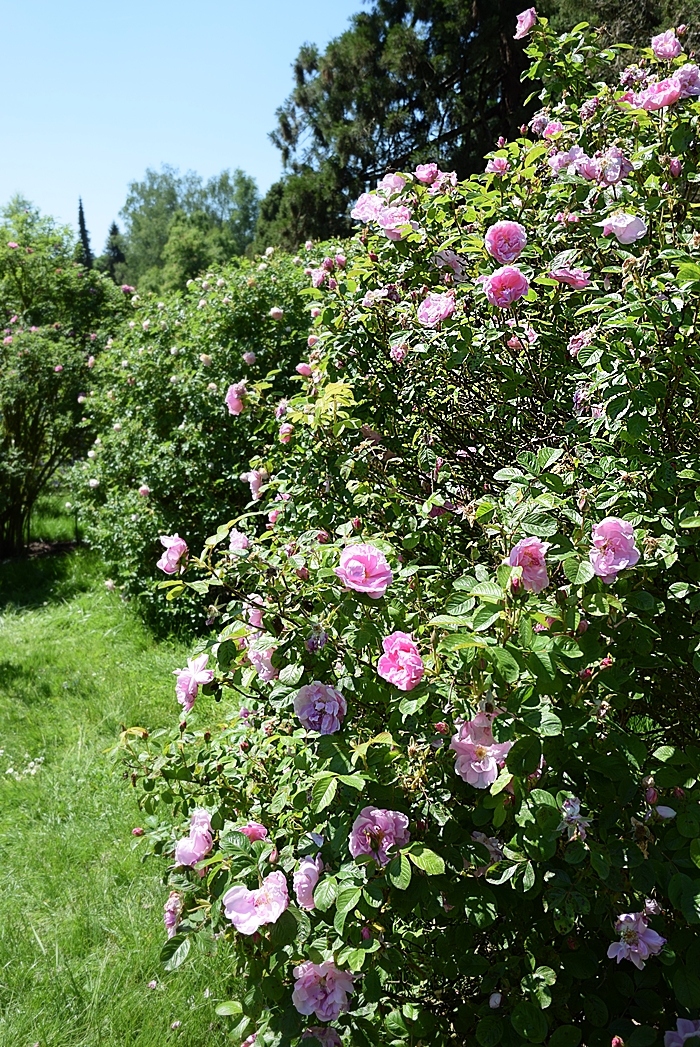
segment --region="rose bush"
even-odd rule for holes
[[[584,26],[556,41],[532,8],[517,21],[542,86],[542,111],[516,142],[499,144],[483,175],[462,183],[428,164],[383,182],[355,208],[363,227],[343,266],[309,273],[317,353],[311,377],[284,406],[292,437],[282,445],[274,409],[261,401],[247,510],[221,525],[164,589],[195,592],[221,611],[216,630],[193,654],[210,656],[214,675],[169,740],[126,734],[125,755],[149,825],[150,850],[171,858],[166,916],[168,967],[184,961],[194,940],[216,941],[243,980],[241,997],[218,1008],[233,1017],[233,1042],[375,1044],[608,1046],[644,1047],[693,1035],[700,1017],[700,748],[698,744],[700,547],[697,351],[697,127],[700,105],[680,87],[695,82],[686,57],[644,56],[645,93],[670,78],[676,98],[661,115],[624,91],[595,81],[618,51],[598,53]],[[209,812],[213,847],[193,870],[176,861],[193,810]],[[602,228],[621,210],[645,223],[644,236],[606,238]],[[496,252],[516,245],[517,264],[499,268]],[[505,238],[487,233],[500,222],[516,223]],[[682,159],[682,172],[669,181],[671,159]],[[250,840],[250,820],[265,830]]]

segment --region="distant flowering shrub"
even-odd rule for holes
[[[192,810],[209,813],[213,846],[199,862],[170,868],[176,931],[162,949],[168,967],[183,962],[194,936],[223,953],[240,980],[240,999],[222,1003],[233,1042],[295,1047],[314,1039],[323,1045],[623,1047],[677,1046],[695,1035],[700,1017],[700,727],[700,544],[697,343],[697,95],[682,96],[680,84],[693,85],[684,55],[657,58],[650,47],[617,88],[606,84],[618,47],[600,52],[585,27],[557,39],[533,8],[513,28],[532,60],[542,119],[511,142],[500,141],[484,172],[460,183],[430,161],[389,176],[357,202],[358,238],[343,245],[345,267],[337,263],[338,245],[310,245],[304,295],[312,328],[287,364],[288,388],[251,394],[243,419],[228,419],[217,393],[224,424],[244,423],[255,437],[238,481],[251,501],[226,512],[204,541],[188,541],[188,501],[172,525],[189,545],[188,562],[161,583],[173,603],[189,592],[206,606],[210,630],[192,650],[213,672],[185,719],[174,695],[171,737],[124,733],[125,758],[146,816],[140,844],[169,859],[186,837]],[[635,108],[627,92],[666,91],[670,79],[677,98],[661,110]],[[678,177],[670,177],[670,157],[683,158]],[[281,423],[294,427],[290,442],[280,440]]]

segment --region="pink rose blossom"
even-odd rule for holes
[[[700,70],[697,65],[688,63],[675,71],[673,75],[674,79],[680,84],[681,88],[680,99],[700,96]]]
[[[229,535],[229,552],[234,553],[244,552],[249,546],[249,540],[246,534],[233,528]]]
[[[173,574],[184,569],[186,565],[188,557],[188,548],[185,542],[177,533],[171,536],[161,535],[159,539],[165,550],[156,566],[167,574]]]
[[[191,816],[190,835],[177,842],[175,850],[175,861],[177,865],[186,866],[194,866],[206,856],[212,849],[211,819],[208,813],[201,809],[194,810]]]
[[[176,691],[178,701],[183,707],[184,714],[188,714],[194,705],[198,692],[199,686],[210,683],[214,675],[213,671],[205,668],[208,661],[208,654],[204,653],[193,659],[188,659],[187,668],[176,670],[172,673],[177,676]]]
[[[527,36],[537,22],[537,14],[535,8],[532,7],[520,13],[517,17],[516,33],[514,39],[519,40]]]
[[[278,436],[280,443],[286,444],[290,442],[292,432],[293,434],[294,429],[293,425],[289,423],[283,423],[280,427]]]
[[[247,657],[249,662],[255,669],[259,677],[265,682],[269,682],[276,678],[279,674],[279,670],[273,666],[271,660],[276,650],[275,646],[262,651],[256,650],[249,650]]]
[[[301,859],[298,869],[293,873],[293,886],[298,906],[303,909],[311,911],[315,908],[313,893],[315,887],[323,870],[324,864],[321,856],[317,855],[314,859],[307,857]]]
[[[308,960],[293,969],[295,984],[292,999],[295,1007],[300,1014],[307,1015],[314,1013],[319,1020],[324,1022],[335,1021],[343,1011],[347,1011],[349,1005],[348,996],[353,993],[353,975],[337,968],[333,960],[327,960],[319,965]]]
[[[169,939],[175,935],[181,911],[181,899],[177,891],[171,891],[168,899],[164,905],[164,923],[167,933]]]
[[[283,399],[277,405],[275,409],[275,418],[278,422],[286,415],[288,408],[288,401]]]
[[[556,221],[563,224],[568,223],[578,223],[580,220],[579,216],[575,213],[558,212],[555,218]]]
[[[378,183],[378,189],[384,196],[390,196],[401,190],[405,186],[406,182],[405,178],[401,175],[397,173],[387,173]]]
[[[681,81],[675,76],[660,81],[652,84],[634,98],[635,107],[650,111],[655,111],[669,106],[680,100],[683,89]]]
[[[439,170],[437,163],[429,163],[427,164],[421,164],[417,166],[414,173],[417,180],[428,185],[432,184],[438,176]]]
[[[342,1047],[342,1042],[337,1030],[332,1027],[328,1026],[323,1027],[319,1026],[310,1026],[302,1035],[302,1039],[314,1038],[318,1040],[322,1047]]]
[[[383,553],[371,544],[354,544],[346,547],[341,554],[339,566],[335,569],[335,573],[347,587],[375,599],[382,598],[393,579],[393,573]]]
[[[395,241],[403,239],[411,230],[411,210],[405,206],[395,206],[393,207],[386,207],[379,211],[376,217],[377,223],[388,238]]]
[[[264,479],[263,474],[260,470],[252,469],[244,475],[244,480],[250,484],[251,500],[256,501],[260,499],[260,492]]]
[[[334,259],[335,263],[338,268],[345,268],[347,264],[347,257],[341,253],[337,253]]]
[[[372,855],[380,866],[385,866],[390,861],[389,848],[399,849],[410,842],[409,821],[405,814],[399,812],[368,806],[363,809],[354,821],[349,838],[349,849],[352,856],[357,857],[362,854]]]
[[[95,357],[93,356],[89,356],[87,362],[88,369],[89,368],[93,368],[95,364]]]
[[[251,366],[253,365],[256,359],[256,355],[253,351],[248,351],[242,354],[242,360],[246,365]]]
[[[634,169],[632,164],[624,155],[618,147],[614,146],[601,154],[597,162],[599,166],[598,181],[604,186],[610,186],[618,183],[628,176]]]
[[[268,831],[266,827],[259,823],[250,820],[245,826],[236,828],[236,830],[246,836],[251,843],[266,839],[268,835]]]
[[[402,363],[409,351],[409,345],[402,343],[397,345],[393,345],[390,349],[390,356],[393,361],[399,364]]]
[[[676,157],[672,157],[669,162],[669,172],[672,178],[676,178],[680,177],[683,169],[683,165],[681,160]]]
[[[63,365],[59,364],[54,367],[54,372],[59,373],[63,371]]]
[[[682,44],[678,39],[673,28],[666,31],[651,38],[651,44],[652,49],[657,59],[664,60],[671,60],[679,56],[682,52]]]
[[[429,195],[435,195],[445,192],[448,186],[455,186],[457,183],[457,176],[455,171],[449,172],[445,172],[439,171],[437,177],[428,190]]]
[[[647,233],[647,227],[644,221],[638,217],[625,213],[617,213],[600,222],[594,223],[603,227],[603,236],[614,234],[619,242],[626,245],[644,237]]]
[[[633,524],[615,517],[608,517],[600,523],[593,526],[592,533],[593,548],[589,553],[589,558],[595,572],[605,584],[612,584],[620,571],[636,565],[640,558],[640,553],[635,544],[635,534]]]
[[[675,1030],[666,1031],[664,1035],[664,1047],[683,1047],[686,1040],[696,1037],[700,1037],[700,1020],[694,1020],[679,1018]]]
[[[244,379],[243,381],[230,385],[227,391],[224,401],[231,415],[238,416],[244,411],[245,406],[246,383]]]
[[[545,138],[550,138],[564,130],[564,125],[558,119],[553,121],[549,121],[542,132],[542,136]]]
[[[473,720],[462,723],[458,731],[452,738],[450,746],[457,754],[455,765],[456,773],[465,781],[475,787],[482,789],[489,788],[497,779],[500,766],[503,764],[513,742],[496,743],[492,733],[493,714],[478,713]]]
[[[379,658],[377,665],[377,672],[379,676],[403,691],[410,691],[420,683],[424,673],[424,665],[417,647],[411,636],[401,631],[397,631],[382,639],[382,645],[385,653]]]
[[[454,297],[448,293],[431,293],[421,302],[417,313],[419,322],[424,326],[433,328],[453,314],[455,307]]]
[[[288,906],[289,902],[286,878],[282,871],[274,871],[267,876],[259,889],[251,891],[241,884],[229,889],[222,898],[225,914],[239,933],[252,936],[261,926],[276,922]]]
[[[341,692],[332,686],[325,685],[317,680],[300,688],[294,700],[294,710],[302,725],[308,730],[316,731],[323,735],[335,733],[340,729],[347,711],[347,703]]]
[[[522,567],[522,583],[525,589],[536,594],[542,591],[549,583],[545,555],[551,544],[543,541],[536,537],[530,537],[519,540],[511,551],[505,563],[513,567]]]
[[[7,245],[9,249],[15,249],[19,248],[19,244],[13,241],[9,241]]]
[[[270,308],[269,315],[273,320],[278,321],[282,320],[283,314],[283,309],[277,306]]]
[[[321,287],[327,278],[327,272],[322,268],[315,268],[310,271],[312,281],[312,285],[315,289]]]
[[[607,951],[608,958],[616,958],[618,965],[622,959],[629,959],[640,971],[644,968],[646,960],[651,956],[658,955],[667,940],[648,927],[648,920],[646,914],[642,913],[621,914],[616,922],[615,929],[620,936],[620,941],[611,944]]]
[[[351,212],[351,217],[356,220],[364,222],[375,221],[379,213],[384,206],[382,199],[375,194],[371,193],[365,193],[360,196]]]
[[[297,364],[295,370],[303,377],[311,377],[312,373],[312,368],[307,362],[302,362]]]
[[[527,234],[525,228],[519,223],[511,221],[500,221],[491,226],[485,235],[485,245],[487,252],[502,265],[506,265],[516,261],[527,243]]]
[[[548,272],[548,276],[554,279],[558,282],[567,284],[575,289],[585,289],[590,283],[590,274],[578,268],[561,267]]]
[[[502,308],[508,308],[516,301],[528,294],[529,290],[529,283],[527,279],[518,267],[507,265],[486,276],[479,277],[477,281],[482,284],[488,300],[493,305]]]
[[[485,173],[501,176],[505,174],[510,169],[511,165],[507,158],[503,157],[494,157],[488,161],[485,169]]]
[[[138,489],[138,494],[142,497],[146,498],[150,495],[151,491],[149,486],[143,483]]]

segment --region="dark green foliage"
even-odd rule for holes
[[[78,259],[83,266],[87,269],[91,269],[94,261],[94,256],[90,244],[89,234],[86,225],[83,206],[81,197],[79,203],[78,221],[80,245],[78,255]]]
[[[115,283],[122,283],[126,258],[124,252],[124,239],[117,223],[113,222],[110,227],[103,254],[95,259],[95,268],[108,274]]]

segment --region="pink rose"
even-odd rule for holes
[[[357,857],[362,854],[372,855],[380,866],[385,866],[391,860],[388,852],[391,847],[399,848],[410,842],[409,819],[400,812],[368,806],[363,809],[354,821],[349,838],[349,849],[352,856]]]
[[[236,828],[236,830],[246,836],[250,842],[261,841],[268,837],[268,831],[266,827],[259,823],[250,820],[245,826]]]
[[[300,688],[294,700],[294,710],[302,725],[308,730],[316,731],[323,735],[335,733],[340,729],[347,710],[347,703],[341,692],[332,686],[325,685],[317,680]]]
[[[618,213],[600,222],[594,224],[603,226],[603,236],[614,234],[619,242],[626,245],[644,237],[647,233],[647,226],[643,220],[635,216],[625,213]]]
[[[298,906],[303,909],[311,911],[315,908],[313,893],[315,887],[323,870],[324,864],[321,856],[317,855],[315,859],[308,857],[301,859],[298,869],[293,873],[293,886]]]
[[[502,265],[506,265],[517,260],[527,242],[527,234],[525,228],[519,223],[511,221],[500,221],[490,227],[485,236],[485,245],[487,252]]]
[[[363,193],[358,199],[350,214],[353,219],[367,223],[376,220],[378,214],[384,206],[382,199],[375,194],[371,193]]]
[[[437,163],[429,163],[427,164],[421,164],[417,166],[414,173],[417,180],[428,185],[432,184],[438,176],[439,170]]]
[[[514,39],[519,40],[527,36],[537,22],[537,14],[535,8],[531,7],[518,15],[517,20],[516,32]]]
[[[151,492],[149,487],[145,483],[138,488],[138,493],[140,496],[145,498],[149,496]]]
[[[454,297],[448,293],[431,293],[421,302],[417,313],[419,322],[424,326],[434,328],[443,320],[452,315],[455,309]]]
[[[88,368],[93,368],[95,364],[95,357],[91,355],[87,360],[87,364]]]
[[[335,263],[338,268],[345,268],[347,261],[347,257],[341,253],[337,253],[335,256]]]
[[[175,861],[177,865],[186,866],[194,866],[210,852],[212,847],[211,820],[209,814],[200,808],[192,812],[189,836],[181,840],[176,844],[175,853]]]
[[[493,305],[502,308],[508,308],[516,301],[528,294],[529,290],[529,283],[527,279],[517,266],[506,265],[487,276],[480,276],[477,281],[482,284],[488,300]]]
[[[498,777],[499,770],[512,746],[512,742],[497,743],[493,738],[491,725],[494,715],[485,713],[478,713],[473,720],[462,723],[458,731],[451,740],[450,747],[457,755],[455,766],[456,773],[465,781],[475,787],[482,789],[489,788]]]
[[[371,544],[354,544],[346,547],[341,554],[339,566],[335,569],[335,573],[347,587],[375,599],[382,598],[393,579],[393,573],[383,553]]]
[[[222,898],[225,914],[240,934],[252,935],[262,926],[276,922],[288,906],[289,902],[286,878],[282,871],[274,871],[267,876],[259,889],[251,891],[241,885],[234,886],[227,891]]]
[[[162,570],[165,574],[173,574],[184,569],[186,565],[188,556],[188,548],[184,540],[176,534],[171,536],[161,535],[159,539],[165,550],[156,566]]]
[[[688,63],[675,71],[673,75],[674,79],[680,84],[681,88],[680,98],[683,99],[700,96],[700,70],[697,65]]]
[[[485,173],[501,176],[505,174],[510,169],[511,165],[507,158],[503,157],[494,157],[488,161],[485,169]]]
[[[385,653],[378,659],[377,670],[379,676],[403,691],[411,691],[421,680],[424,673],[424,665],[417,647],[411,636],[401,631],[396,631],[383,639],[382,644]]]
[[[670,106],[680,99],[683,86],[677,77],[673,76],[650,85],[647,89],[636,95],[634,101],[635,107],[649,111],[653,111]]]
[[[406,181],[402,175],[395,173],[387,173],[378,183],[378,189],[384,196],[390,196],[399,191],[405,186]]]
[[[230,385],[227,391],[224,401],[231,415],[238,416],[244,411],[245,405],[246,383],[244,379],[243,381]]]
[[[375,219],[377,223],[388,238],[395,241],[403,239],[411,230],[411,210],[405,206],[383,207],[377,214]]]
[[[609,517],[592,527],[592,540],[594,548],[589,551],[589,558],[595,572],[605,584],[612,584],[620,571],[636,565],[640,558],[640,553],[635,544],[635,534],[633,524],[615,517]]]
[[[620,936],[620,941],[610,945],[607,952],[608,958],[616,958],[618,965],[622,959],[629,959],[640,971],[644,968],[646,960],[651,956],[658,955],[667,940],[648,927],[648,919],[645,913],[621,914],[615,924],[615,930]]]
[[[289,423],[283,423],[280,427],[278,437],[280,442],[284,444],[289,443],[294,429],[293,425]]]
[[[234,553],[244,552],[249,546],[249,540],[246,534],[235,529],[229,533],[229,552]]]
[[[590,283],[590,274],[578,268],[561,267],[548,272],[548,276],[554,279],[558,282],[567,284],[576,289],[585,289]]]
[[[554,120],[547,123],[542,133],[543,138],[550,138],[564,130],[564,126],[560,121]]]
[[[175,891],[171,891],[169,897],[164,906],[164,923],[167,933],[168,938],[172,938],[175,935],[180,916],[182,905],[179,894]]]
[[[682,52],[682,43],[677,39],[674,29],[670,29],[651,38],[651,47],[657,59],[664,60],[671,60],[679,56]]]
[[[244,475],[244,480],[250,484],[251,500],[256,501],[260,499],[260,493],[264,478],[263,474],[260,470],[252,469]]]
[[[546,565],[545,555],[550,545],[536,537],[530,537],[519,540],[511,551],[505,563],[513,567],[522,567],[522,585],[528,590],[536,594],[543,590],[549,583]]]
[[[302,362],[296,365],[295,371],[303,377],[311,377],[312,371],[311,367],[308,363]]]
[[[269,315],[273,320],[278,321],[282,319],[283,315],[283,311],[280,307],[277,306],[270,308]]]
[[[308,960],[293,969],[295,984],[292,999],[295,1007],[300,1014],[307,1015],[314,1013],[320,1021],[328,1022],[337,1020],[341,1012],[346,1011],[349,1005],[348,996],[353,993],[353,975],[337,968],[333,960],[327,960],[319,965]]]
[[[276,678],[279,674],[279,670],[273,666],[271,660],[276,650],[275,646],[262,651],[254,650],[249,650],[247,657],[249,662],[255,669],[259,677],[265,682],[269,682]]]
[[[249,366],[253,365],[256,359],[256,355],[253,351],[248,351],[242,354],[242,358],[244,363]]]
[[[210,683],[214,675],[213,671],[205,668],[208,661],[208,654],[204,653],[193,659],[188,659],[187,668],[173,671],[177,678],[176,691],[178,701],[183,707],[184,714],[188,714],[194,705],[198,692],[199,686]]]
[[[604,186],[610,186],[618,183],[634,170],[633,165],[624,155],[618,147],[613,146],[603,153],[596,162],[599,167],[597,179]]]
[[[59,373],[63,371],[63,365],[59,364],[54,367],[54,372]]]
[[[672,178],[676,178],[680,177],[683,169],[683,165],[681,160],[676,157],[672,157],[669,162],[669,172]]]
[[[326,279],[328,273],[322,268],[315,268],[310,271],[312,281],[312,285],[315,289],[321,287]]]

